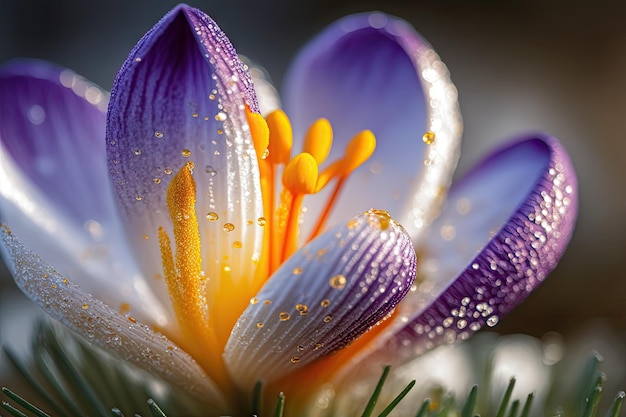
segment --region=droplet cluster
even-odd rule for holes
[[[470,263],[457,280],[418,317],[412,321],[390,341],[389,347],[397,351],[400,357],[412,357],[441,343],[449,343],[467,338],[472,333],[484,327],[493,327],[499,322],[501,317],[519,303],[544,280],[547,274],[554,268],[570,237],[576,212],[576,180],[569,161],[559,146],[552,143],[549,166],[528,198],[500,231],[494,234],[486,248]],[[457,208],[464,212],[470,209],[470,201],[461,201]]]

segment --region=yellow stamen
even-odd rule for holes
[[[290,201],[280,201],[289,207],[284,232],[278,232],[282,237],[281,263],[289,257],[296,250],[297,246],[298,231],[299,219],[304,195],[314,193],[318,176],[318,166],[315,159],[309,154],[304,152],[299,154],[290,161],[285,168],[283,175],[283,185],[285,189],[291,196]]]
[[[318,164],[312,155],[306,152],[302,152],[292,159],[287,165],[283,174],[283,186],[295,195],[300,194],[312,194],[315,190],[318,177]]]
[[[333,177],[337,177],[337,182],[324,208],[307,240],[310,241],[321,233],[343,187],[349,175],[357,168],[370,158],[374,151],[376,146],[376,140],[374,134],[369,130],[365,130],[360,132],[351,139],[346,148],[344,157],[340,160],[332,164],[326,169],[322,173],[317,183],[316,192],[320,191]]]
[[[208,317],[208,307],[205,302],[205,278],[202,269],[201,244],[195,206],[196,200],[196,185],[191,173],[190,165],[186,165],[173,178],[168,188],[166,198],[168,209],[172,218],[174,239],[176,251],[175,258],[172,253],[170,238],[161,226],[158,232],[164,274],[176,316],[182,332],[182,339],[180,343],[204,369],[210,370],[213,378],[228,385],[228,377],[221,359],[222,348],[218,343]]]
[[[333,134],[331,125],[327,119],[322,118],[315,121],[310,127],[306,134],[303,146],[303,151],[312,155],[319,166],[326,160],[332,145]]]
[[[294,252],[297,246],[299,217],[305,195],[319,192],[336,178],[336,184],[326,205],[319,217],[308,240],[315,237],[322,231],[348,176],[371,156],[376,146],[376,141],[372,132],[368,130],[363,131],[354,136],[347,146],[343,157],[333,162],[320,172],[318,167],[326,161],[332,145],[333,133],[329,120],[323,118],[316,120],[309,128],[305,136],[302,153],[290,159],[293,137],[290,121],[281,109],[268,114],[266,122],[269,133],[268,155],[265,148],[265,130],[251,126],[259,163],[266,224],[265,228],[263,258],[269,260],[262,269],[268,276]],[[284,190],[280,193],[279,206],[275,208],[276,191],[275,186],[275,178],[279,164],[285,164],[282,179]],[[247,107],[249,123],[259,125],[258,115],[254,116]]]
[[[364,130],[355,135],[348,144],[346,148],[341,171],[338,175],[345,177],[349,175],[357,168],[370,158],[374,151],[376,146],[376,140],[372,131],[368,130]]]
[[[291,124],[285,113],[281,110],[276,110],[268,115],[266,120],[269,130],[269,143],[268,147],[270,152],[270,157],[273,163],[278,164],[286,164],[289,162],[291,150],[293,142],[293,136]]]
[[[267,123],[261,114],[252,112],[246,104],[246,117],[250,128],[250,132],[253,139],[255,150],[257,155],[265,155],[268,148],[270,131]]]

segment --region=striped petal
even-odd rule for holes
[[[415,254],[409,235],[385,212],[371,210],[350,221],[336,226],[297,252],[281,266],[251,302],[236,324],[226,347],[224,358],[231,375],[244,391],[250,389],[258,379],[272,381],[348,345],[369,329],[386,318],[409,290],[415,277]]]
[[[338,203],[343,212],[361,212],[384,202],[384,208],[400,221],[415,239],[438,212],[440,202],[450,182],[459,154],[461,126],[456,90],[450,81],[447,69],[428,43],[423,39],[404,21],[379,13],[351,15],[330,26],[302,50],[287,73],[283,93],[285,108],[293,123],[295,139],[301,139],[308,126],[317,118],[325,117],[333,124],[335,144],[328,161],[341,157],[347,143],[360,130],[371,129],[377,137],[376,151],[368,162],[353,174]],[[326,198],[309,198],[306,203],[310,212],[319,212]],[[342,220],[342,214],[337,211],[329,224]],[[367,194],[361,191],[367,186]]]
[[[202,244],[202,253],[207,255],[202,267],[209,278],[218,275],[224,259],[228,259],[231,276],[252,278],[254,265],[250,260],[260,252],[262,231],[255,220],[263,215],[256,159],[245,115],[245,105],[259,112],[249,74],[227,38],[210,18],[199,10],[181,4],[170,12],[141,39],[121,68],[112,90],[107,123],[107,146],[109,167],[129,238],[144,272],[154,285],[161,288],[162,297],[168,298],[163,280],[154,280],[163,274],[157,234],[160,225],[172,236],[171,217],[166,204],[166,191],[171,180],[177,172],[186,167],[193,167],[197,191],[197,210],[202,221],[199,227]],[[242,248],[233,252],[233,246]]]
[[[452,188],[447,206],[435,223],[425,245],[417,250],[421,257],[417,289],[405,298],[394,335],[386,344],[382,360],[404,361],[439,344],[467,338],[470,334],[485,326],[491,327],[535,289],[556,266],[571,237],[577,212],[577,180],[568,156],[557,140],[544,134],[535,134],[521,139],[493,153]]]
[[[18,60],[4,65],[0,71],[0,216],[23,240],[28,247],[47,259],[54,259],[60,272],[80,277],[80,285],[114,305],[130,303],[136,306],[136,315],[161,325],[167,324],[164,310],[156,304],[149,288],[142,286],[136,268],[125,247],[121,225],[118,219],[107,171],[104,143],[105,111],[108,94],[71,71],[42,61]]]
[[[225,410],[224,397],[218,388],[206,375],[193,359],[164,336],[154,332],[147,326],[140,323],[131,316],[121,315],[101,301],[95,298],[57,272],[55,268],[44,261],[37,255],[25,248],[21,243],[6,227],[2,225],[0,232],[4,254],[9,268],[21,290],[39,305],[47,313],[84,337],[89,341],[126,361],[132,362],[152,374],[160,377],[180,387],[217,411]]]

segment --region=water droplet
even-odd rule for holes
[[[155,184],[159,184],[161,183],[161,179],[157,177],[155,177],[154,176],[153,181]]]
[[[140,201],[143,200],[143,196],[142,195],[138,195],[135,197],[136,201]]]
[[[267,299],[269,300],[265,300],[264,303],[266,305],[270,305],[272,303],[271,300]]]
[[[217,172],[215,168],[214,167],[210,165],[206,165],[205,168],[205,173],[206,173],[213,177],[214,176],[216,176]]]
[[[31,106],[28,112],[27,116],[30,122],[35,125],[40,125],[45,121],[46,115],[44,108],[39,105],[34,105],[32,106]]]
[[[489,317],[486,322],[489,327],[494,327],[499,321],[499,320],[498,316],[494,316],[496,315]]]
[[[186,149],[182,149],[181,154],[182,156],[187,158],[191,156],[191,152],[190,150],[185,148]]]
[[[200,115],[196,112],[194,112],[192,115],[192,117],[196,118]]]
[[[218,121],[225,121],[227,117],[226,113],[222,112],[220,112],[215,115],[215,120]]]
[[[297,304],[296,306],[296,310],[298,311],[301,316],[309,314],[308,313],[308,306],[304,304]]]
[[[429,145],[434,143],[435,141],[435,133],[431,131],[427,131],[427,132],[423,134],[422,139],[425,144]]]
[[[148,240],[149,238],[149,236],[145,234],[142,236],[144,240]]]
[[[241,249],[243,245],[242,246],[242,242],[238,241],[234,241],[233,244],[233,248],[237,249]]]
[[[263,217],[259,217],[257,220],[257,224],[260,226],[265,226],[265,225],[267,222],[265,218]]]
[[[328,323],[332,320],[332,316],[328,315],[329,316],[324,317],[323,321],[324,323]]]
[[[217,132],[220,136],[221,135],[225,132],[221,129],[218,129]]]
[[[213,222],[218,220],[219,218],[218,214],[214,212],[208,212],[206,215],[206,219],[209,221]]]
[[[291,358],[291,363],[293,363],[294,364],[299,362],[300,361],[300,357],[296,355],[293,355]]]
[[[164,137],[164,133],[161,131],[155,131],[155,133],[154,134],[156,138],[160,138],[159,139]]]
[[[141,155],[142,152],[141,149],[138,148],[133,151],[134,155],[138,156]]]
[[[321,301],[320,304],[323,307],[328,307],[330,304],[330,300],[326,299],[325,299]]]
[[[270,152],[268,148],[266,148],[263,152],[261,156],[262,161],[263,160],[267,159],[267,156],[268,158]]]
[[[250,303],[250,304],[254,304],[253,305],[258,303],[259,300],[255,297],[253,298],[251,298]]]
[[[347,281],[346,277],[342,275],[337,275],[333,277],[329,280],[329,285],[333,288],[341,290],[341,289],[345,288]]]
[[[210,100],[215,100],[216,98],[217,97],[213,94],[211,94],[208,96]]]
[[[264,324],[260,322],[259,322],[256,324],[257,328],[261,329],[259,328],[263,328]]]
[[[85,303],[85,304],[82,305],[82,309],[87,310],[89,307],[89,305]]]
[[[290,319],[290,314],[287,312],[281,312],[279,315],[280,322],[281,321],[286,321]]]
[[[299,275],[303,272],[303,268],[301,267],[297,267],[293,269],[292,272],[295,275]]]
[[[136,57],[135,59],[135,63],[136,62],[138,63],[142,61],[142,58],[138,57]]]
[[[223,230],[226,232],[231,232],[235,229],[235,225],[231,223],[225,223],[223,227]]]

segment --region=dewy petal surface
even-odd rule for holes
[[[348,222],[337,225],[298,251],[283,264],[251,302],[236,324],[225,350],[224,358],[232,377],[246,393],[259,378],[269,382],[296,370],[320,358],[347,346],[372,327],[387,317],[408,291],[414,281],[416,257],[410,237],[386,212],[371,210]]]
[[[224,399],[219,389],[206,375],[193,359],[164,336],[154,332],[147,326],[138,322],[131,316],[123,316],[58,273],[55,268],[27,249],[20,242],[6,227],[2,226],[0,233],[8,266],[21,290],[50,315],[101,348],[139,366],[149,372],[177,385],[217,410],[225,410]]]
[[[386,344],[380,354],[383,360],[403,361],[441,343],[450,343],[458,339],[464,339],[484,326],[494,327],[502,316],[517,305],[542,282],[549,272],[555,268],[571,237],[577,212],[577,181],[569,157],[556,139],[544,134],[537,134],[523,138],[493,153],[471,171],[451,189],[446,208],[433,226],[424,246],[416,248],[420,258],[416,291],[412,291],[404,300],[398,313],[401,328]]]
[[[245,115],[245,104],[258,113],[257,104],[249,75],[226,36],[208,16],[198,10],[182,5],[172,10],[137,44],[119,72],[112,91],[107,124],[107,147],[109,164],[114,186],[132,244],[147,278],[162,288],[163,297],[167,298],[163,280],[153,280],[163,274],[157,234],[160,225],[171,235],[171,220],[165,200],[166,191],[173,176],[180,170],[192,166],[197,187],[197,212],[201,221],[199,227],[204,257],[203,267],[207,277],[217,279],[226,259],[231,276],[249,278],[254,277],[254,263],[250,259],[259,256],[263,232],[256,220],[263,215],[256,159]],[[242,249],[233,250],[234,245]]]
[[[451,82],[446,68],[432,48],[405,21],[380,13],[351,15],[330,26],[302,50],[287,73],[283,91],[285,110],[292,120],[295,140],[301,139],[308,126],[317,118],[326,117],[334,128],[334,146],[328,161],[340,158],[347,142],[360,130],[371,129],[376,136],[377,145],[373,156],[351,176],[338,202],[342,210],[331,217],[330,224],[340,221],[345,212],[358,213],[385,202],[385,209],[398,219],[415,239],[437,213],[458,159],[462,126],[458,109],[456,89]],[[324,198],[308,198],[306,204],[311,212],[317,212],[324,203]],[[425,143],[423,136],[427,131],[433,133]]]
[[[42,61],[28,60],[17,60],[1,66],[0,74],[0,216],[23,240],[26,245],[46,259],[54,259],[57,267],[62,273],[80,277],[80,284],[88,291],[111,303],[132,302],[136,307],[136,316],[164,325],[166,318],[163,309],[156,303],[149,289],[141,285],[140,277],[125,245],[107,172],[104,142],[105,112],[108,94],[72,71]],[[151,308],[143,308],[147,302]]]

